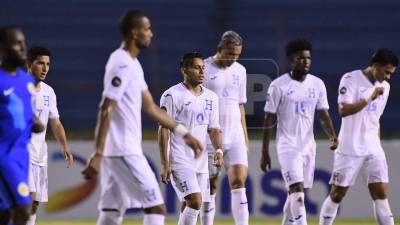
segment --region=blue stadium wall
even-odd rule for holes
[[[287,71],[288,64],[283,51],[286,41],[298,37],[305,37],[314,44],[313,54],[312,73],[321,77],[326,83],[332,113],[336,127],[340,124],[336,102],[339,80],[343,73],[365,67],[374,51],[381,47],[388,47],[400,55],[400,1],[375,1],[369,0],[361,1],[305,1],[291,1],[287,0],[275,1],[263,1],[259,0],[241,1],[227,0],[179,1],[145,0],[135,1],[109,0],[51,0],[34,1],[0,0],[0,25],[18,25],[24,30],[29,46],[38,45],[46,45],[53,51],[52,66],[47,82],[53,86],[58,96],[58,102],[63,121],[67,129],[78,130],[88,130],[94,127],[103,84],[102,80],[105,63],[110,52],[119,46],[121,41],[117,26],[118,17],[128,9],[140,9],[150,16],[155,35],[151,47],[142,53],[139,58],[143,66],[146,78],[156,102],[164,89],[180,81],[181,77],[178,70],[179,58],[186,51],[197,50],[208,56],[214,54],[220,35],[226,30],[231,29],[240,33],[245,40],[242,58],[272,58],[278,63],[280,73]],[[382,122],[382,130],[388,132],[398,132],[397,127],[394,122],[400,109],[400,77],[394,76],[391,81],[392,91]],[[249,65],[248,72],[277,74],[272,68],[257,68],[261,65]],[[257,106],[255,124],[262,118],[262,102]],[[144,128],[153,128],[156,124],[145,118]]]

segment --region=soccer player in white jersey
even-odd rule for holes
[[[82,173],[88,179],[95,177],[101,166],[101,195],[98,207],[100,212],[97,223],[99,225],[118,225],[122,223],[126,208],[144,208],[143,225],[163,225],[165,217],[165,206],[158,183],[143,153],[141,142],[142,137],[141,128],[141,110],[163,126],[173,131],[175,135],[181,137],[193,149],[195,156],[199,155],[202,148],[198,140],[193,137],[183,125],[179,125],[155,104],[146,84],[142,68],[137,58],[141,50],[149,46],[153,35],[149,18],[139,11],[130,10],[121,17],[119,26],[123,39],[123,45],[111,54],[106,65],[104,80],[104,87],[95,136],[95,152],[90,158],[87,166]]]
[[[187,127],[194,137],[196,137],[205,148],[208,134],[216,150],[215,157],[213,161],[216,166],[221,166],[223,162],[223,153],[221,149],[221,137],[219,121],[219,113],[218,96],[213,92],[201,85],[204,79],[204,64],[202,54],[194,52],[183,55],[180,66],[183,77],[183,82],[173,86],[164,92],[160,101],[160,107],[166,111],[169,116],[179,123]],[[163,183],[168,183],[172,172],[172,184],[179,198],[183,205],[179,220],[179,225],[196,225],[202,202],[209,202],[210,191],[209,186],[208,159],[208,155],[207,151],[202,151],[201,155],[196,159],[191,149],[184,144],[181,138],[177,137],[166,129],[160,126],[159,133],[159,141],[161,156],[162,170],[161,175]]]
[[[338,98],[339,112],[342,118],[341,128],[339,134],[339,145],[334,157],[334,163],[332,175],[330,182],[332,186],[330,194],[323,203],[320,214],[320,225],[331,225],[335,219],[339,205],[346,193],[349,187],[354,184],[359,173],[361,173],[368,186],[369,191],[373,200],[373,206],[376,219],[379,225],[394,225],[394,219],[387,199],[388,177],[388,167],[384,151],[380,141],[380,125],[379,120],[385,108],[389,94],[390,86],[387,81],[395,71],[398,64],[398,58],[390,49],[379,49],[373,56],[369,66],[365,69],[352,71],[343,75],[340,82]]]
[[[52,87],[45,83],[44,82],[50,69],[51,57],[51,51],[44,47],[38,46],[37,47],[33,47],[28,50],[28,70],[35,77],[37,93],[35,94],[34,109],[36,115],[44,126],[46,128],[48,123],[49,122],[54,135],[57,140],[62,146],[64,157],[67,163],[67,167],[72,166],[73,158],[68,146],[64,128],[59,118],[59,113],[57,107],[56,95]],[[28,146],[30,157],[29,190],[33,199],[32,206],[32,214],[27,224],[30,225],[35,225],[36,213],[38,208],[39,202],[48,202],[48,182],[47,169],[48,147],[45,139],[46,135],[46,129],[43,132],[37,133],[32,133],[31,140]]]
[[[244,105],[247,101],[246,94],[246,68],[237,62],[242,50],[242,38],[235,31],[228,31],[223,34],[217,47],[217,51],[215,55],[210,57],[205,60],[205,77],[204,86],[215,92],[219,96],[220,122],[222,133],[222,148],[224,152],[224,161],[229,181],[231,192],[231,205],[233,217],[236,225],[248,225],[249,215],[245,184],[248,172],[248,152],[249,144],[248,139]],[[211,199],[209,203],[205,202],[201,212],[201,217],[202,225],[212,225],[215,213],[215,200],[219,171],[213,164],[215,151],[209,140],[207,147],[209,154],[210,186],[211,194]]]
[[[265,172],[271,168],[271,160],[269,154],[270,133],[274,125],[275,118],[277,118],[277,127],[276,144],[278,159],[283,177],[288,191],[288,196],[285,203],[283,211],[283,219],[282,224],[291,224],[302,225],[307,224],[306,215],[306,209],[304,203],[304,189],[312,188],[315,164],[316,144],[313,133],[314,115],[317,109],[321,124],[328,136],[331,142],[330,148],[333,150],[337,147],[337,139],[333,125],[328,111],[329,107],[327,97],[326,87],[321,79],[309,73],[311,62],[311,55],[312,47],[311,43],[304,39],[296,39],[289,42],[286,47],[286,54],[291,65],[291,71],[277,78],[271,83],[268,90],[265,108],[264,132],[262,148],[262,154],[260,162],[261,169]]]

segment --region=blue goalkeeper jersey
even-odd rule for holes
[[[31,132],[33,121],[32,96],[35,91],[34,81],[31,75],[27,74],[23,69],[17,68],[16,74],[12,75],[0,68],[0,204],[0,208],[5,209],[18,205],[25,205],[30,204],[29,190],[27,184],[28,180],[29,162],[28,144],[30,140]]]

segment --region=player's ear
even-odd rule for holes
[[[131,39],[133,40],[137,39],[138,33],[138,29],[134,28],[135,29],[131,29]]]
[[[185,67],[181,67],[180,70],[182,75],[185,75],[186,73],[186,68]]]

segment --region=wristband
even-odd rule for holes
[[[222,149],[217,149],[215,152],[216,154],[219,153],[223,156],[223,152]]]
[[[180,124],[178,124],[174,129],[173,133],[183,137],[184,136],[188,133],[189,133],[188,129],[184,126]]]

